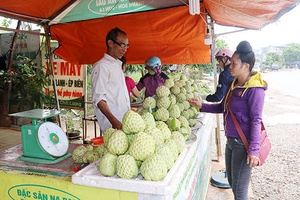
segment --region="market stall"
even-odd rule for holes
[[[59,200],[80,199],[84,200],[97,199],[101,200],[108,199],[122,200],[137,199],[204,199],[206,195],[210,172],[212,132],[212,116],[209,114],[200,114],[198,118],[198,122],[193,131],[196,136],[195,140],[188,141],[185,148],[179,156],[174,165],[163,180],[159,181],[146,181],[138,177],[134,179],[121,179],[117,177],[103,177],[96,167],[97,161],[89,165],[76,173],[72,170],[79,165],[74,163],[71,156],[55,164],[49,164],[29,162],[18,159],[23,154],[21,145],[10,148],[1,153],[0,160],[0,199],[28,199],[48,199]],[[77,145],[71,143],[67,152],[71,153]]]

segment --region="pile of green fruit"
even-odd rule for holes
[[[196,116],[200,113],[186,101],[190,98],[198,96],[197,87],[193,82],[188,80],[183,75],[177,80],[168,79],[163,86],[157,88],[155,97],[149,97],[145,99],[142,106],[138,108],[137,112],[130,110],[124,115],[122,123],[122,130],[118,130],[111,128],[106,129],[103,133],[104,144],[90,151],[97,152],[100,159],[97,169],[105,176],[116,176],[127,179],[136,178],[140,173],[145,180],[158,181],[163,179],[174,164],[179,155],[185,147],[185,143],[191,132],[191,127],[195,125],[196,121]],[[75,162],[90,162],[94,160],[87,156],[94,155],[94,153],[89,153],[85,156],[89,151],[85,149],[80,151],[80,156],[74,156],[78,147],[73,151],[73,158]]]

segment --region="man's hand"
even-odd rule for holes
[[[111,121],[112,127],[112,128],[120,130],[122,129],[122,123],[118,120],[115,118],[115,119]]]
[[[121,130],[122,126],[122,124],[111,112],[106,102],[107,101],[101,100],[97,105],[100,110],[106,117],[110,122],[112,124],[112,128],[118,129]]]

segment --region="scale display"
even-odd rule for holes
[[[10,116],[29,118],[33,119],[32,120],[32,124],[23,125],[21,128],[22,139],[22,143],[23,155],[19,157],[20,160],[38,163],[50,164],[54,164],[63,160],[71,156],[71,154],[67,152],[69,147],[69,142],[65,133],[59,126],[54,123],[44,121],[38,122],[37,119],[45,120],[46,119],[60,114],[60,111],[51,110],[39,109],[31,110],[13,114],[10,114]]]
[[[38,140],[43,150],[50,154],[51,156],[58,157],[65,155],[68,151],[69,143],[65,133],[64,132],[59,126],[51,122],[44,122],[39,126],[38,131]]]

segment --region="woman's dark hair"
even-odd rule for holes
[[[252,71],[252,69],[255,63],[255,55],[249,42],[247,41],[241,41],[238,45],[235,52],[233,53],[239,55],[240,60],[241,58],[242,63],[248,63],[250,66],[250,71]]]
[[[106,45],[108,48],[108,40],[117,41],[118,34],[122,34],[126,35],[126,33],[124,31],[117,27],[116,27],[112,29],[108,32],[108,33],[106,37]]]

